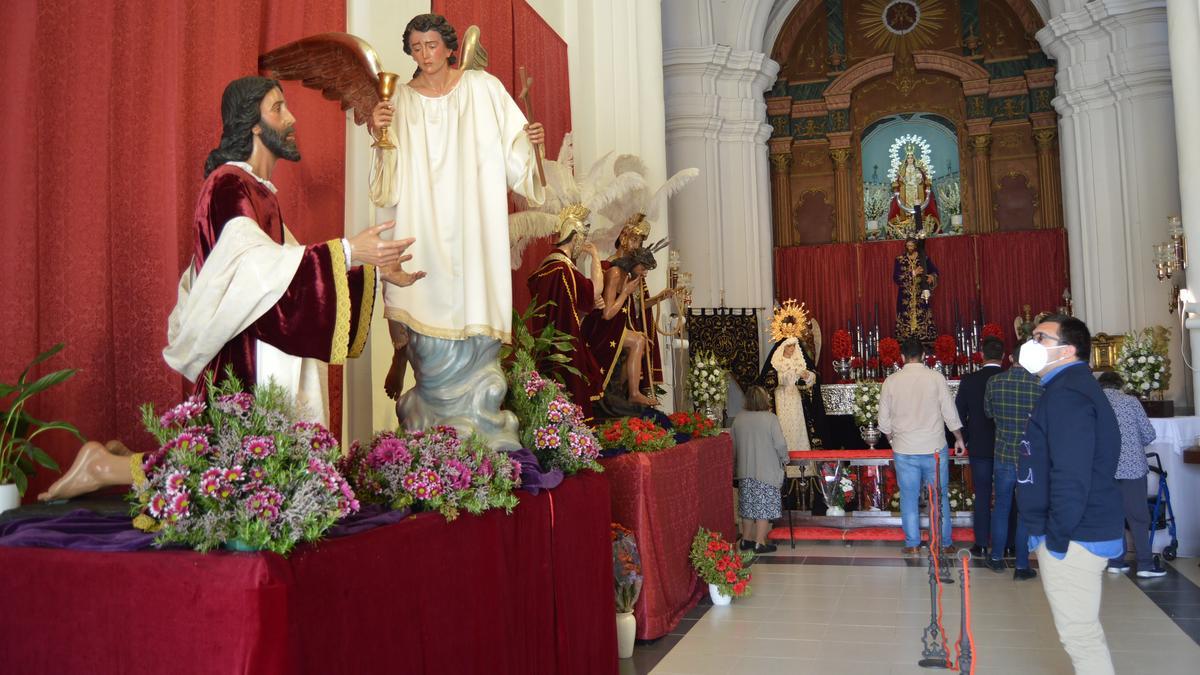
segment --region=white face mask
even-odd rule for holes
[[[1020,353],[1019,360],[1020,365],[1031,373],[1037,374],[1045,368],[1061,359],[1057,359],[1054,361],[1049,361],[1049,350],[1061,348],[1066,345],[1058,345],[1048,348],[1036,341],[1030,340],[1022,346]]]

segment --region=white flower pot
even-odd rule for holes
[[[711,600],[714,606],[726,606],[730,604],[732,600],[732,596],[721,593],[718,586],[714,584],[708,584],[708,587]]]
[[[845,512],[843,508],[839,506],[829,506],[826,512],[826,516],[837,517],[845,516]]]
[[[4,484],[0,486],[0,513],[17,508],[20,503],[20,495],[16,484]]]
[[[617,612],[616,617],[617,640],[618,646],[618,654],[619,658],[628,658],[632,657],[635,645],[636,631],[636,618],[632,612]]]

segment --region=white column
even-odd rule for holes
[[[694,272],[696,306],[718,306],[723,294],[727,307],[771,307],[773,298],[770,181],[767,144],[772,129],[766,122],[764,93],[774,82],[779,66],[762,52],[734,49],[719,43],[702,46],[672,48],[663,52],[666,78],[668,168],[672,171],[691,166],[699,168],[701,175],[671,205],[673,246],[680,251],[686,267]]]
[[[1196,79],[1200,70],[1200,12],[1196,0],[1168,0],[1168,41],[1172,73],[1180,76],[1172,78],[1182,215],[1187,243],[1189,261],[1194,261],[1186,274],[1186,286],[1193,295],[1200,295],[1200,248],[1200,182],[1200,126],[1194,122],[1200,117],[1200,82]],[[1193,329],[1188,331],[1190,355],[1200,354],[1200,331]],[[1181,349],[1172,352],[1173,371],[1181,377],[1186,371],[1181,361]],[[1191,371],[1193,393],[1200,391],[1200,372]]]
[[[1174,326],[1172,342],[1177,344],[1180,336],[1177,318],[1168,312],[1170,288],[1157,282],[1152,259],[1152,245],[1167,238],[1166,217],[1178,213],[1180,194],[1175,148],[1175,119],[1167,45],[1166,0],[1096,0],[1057,15],[1036,35],[1048,54],[1057,60],[1058,95],[1053,102],[1059,114],[1064,213],[1070,251],[1071,283],[1076,313],[1094,332],[1119,333],[1154,325]],[[1176,358],[1170,397],[1183,402],[1187,395],[1182,366]]]

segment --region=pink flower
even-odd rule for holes
[[[223,395],[217,398],[215,406],[220,412],[231,415],[244,415],[250,411],[253,406],[254,398],[251,394],[244,392],[239,392],[231,394]]]
[[[539,449],[547,450],[555,448],[560,445],[560,441],[557,426],[547,425],[535,429],[535,446]]]
[[[186,470],[179,470],[168,474],[165,482],[168,493],[175,494],[182,492],[186,487],[186,479],[189,474]]]
[[[239,464],[224,471],[223,480],[231,483],[241,481],[244,477],[244,470]]]
[[[185,492],[174,496],[171,500],[167,515],[168,521],[173,523],[188,516],[190,511],[190,496]]]
[[[222,478],[223,473],[221,469],[217,468],[210,468],[203,473],[199,484],[200,494],[214,498],[219,498],[221,489],[223,483]]]
[[[531,372],[523,387],[525,392],[528,397],[532,398],[546,386],[546,381],[536,372]]]
[[[275,443],[273,438],[268,436],[251,436],[243,439],[242,445],[243,457],[247,457],[257,459],[264,459],[275,453],[276,449]]]
[[[157,518],[161,517],[165,514],[168,507],[168,499],[162,492],[155,492],[151,498],[148,505],[151,515]]]
[[[548,422],[557,424],[572,418],[574,414],[573,404],[563,397],[559,396],[549,403],[547,414]]]
[[[189,421],[203,413],[205,409],[205,404],[200,396],[192,396],[181,403],[169,410],[160,417],[160,424],[165,427],[178,423],[183,423]]]

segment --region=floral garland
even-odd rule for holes
[[[849,332],[844,329],[837,329],[833,334],[831,346],[831,353],[834,360],[839,360],[851,358],[853,354],[852,340]]]
[[[717,586],[722,594],[737,597],[748,595],[751,591],[750,585],[751,577],[747,564],[754,556],[750,553],[740,553],[719,534],[700,527],[694,538],[689,556],[692,565],[703,582]]]
[[[150,404],[142,407],[144,426],[157,440],[160,448],[144,456],[140,468],[145,478],[137,477],[128,498],[133,503],[134,522],[140,529],[157,530],[156,545],[184,544],[202,553],[234,540],[247,548],[287,554],[299,541],[315,541],[340,518],[358,510],[359,504],[353,491],[334,465],[340,453],[336,438],[321,424],[299,421],[290,395],[274,384],[244,392],[239,381],[232,376],[217,387],[209,377],[207,400],[196,395],[158,416]]]
[[[447,520],[454,520],[462,509],[476,515],[490,509],[501,508],[510,513],[518,501],[512,490],[520,485],[521,464],[500,451],[493,450],[482,438],[473,435],[463,440],[452,426],[436,426],[427,430],[402,433],[383,432],[376,435],[366,448],[356,441],[340,466],[363,499],[396,508],[413,507],[418,510],[439,512]]]
[[[855,385],[852,406],[855,423],[859,426],[869,426],[877,423],[879,411],[879,402],[882,384],[873,382],[861,382]]]
[[[1124,388],[1126,392],[1143,398],[1154,391],[1162,389],[1168,359],[1155,347],[1153,331],[1149,328],[1141,331],[1131,331],[1125,335],[1117,360],[1116,369],[1124,381]]]
[[[901,351],[898,341],[894,338],[890,337],[880,339],[878,346],[879,358],[883,367],[889,369],[902,364]]]
[[[611,523],[611,535],[613,550],[614,585],[616,601],[616,612],[621,613],[632,612],[640,593],[643,582],[643,578],[640,557],[633,532],[618,523]]]
[[[675,438],[670,432],[647,419],[628,417],[613,420],[600,426],[597,431],[603,449],[624,448],[632,452],[653,452],[676,446]]]
[[[681,411],[671,414],[669,418],[676,432],[689,435],[694,438],[716,436],[720,431],[714,421],[699,413],[689,413]]]
[[[701,351],[693,356],[688,378],[688,386],[693,404],[697,409],[712,408],[719,410],[723,409],[727,400],[727,388],[725,371],[712,351]]]

